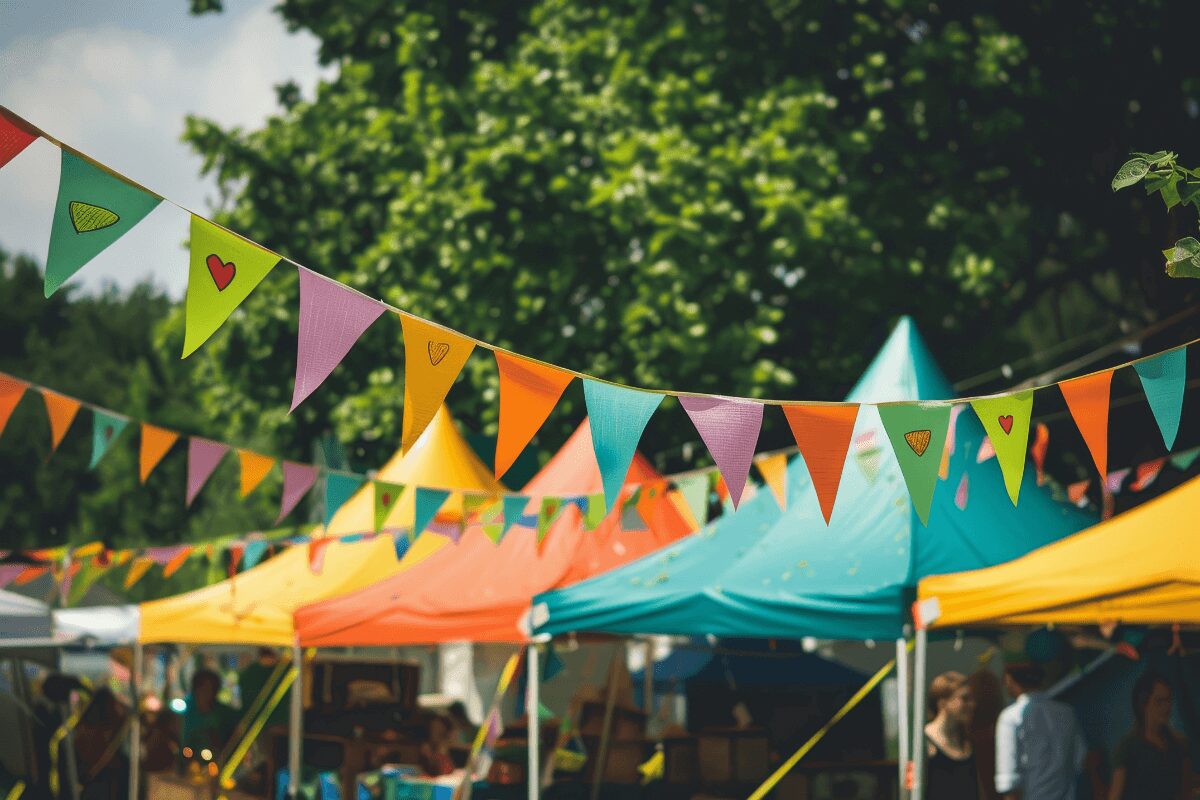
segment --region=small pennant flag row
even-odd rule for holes
[[[294,264],[299,276],[299,312],[296,372],[291,407],[293,411],[328,378],[372,324],[386,314],[400,318],[405,354],[402,448],[409,449],[434,416],[477,346],[493,352],[500,380],[499,434],[494,469],[500,477],[541,428],[568,385],[576,378],[581,379],[608,511],[615,505],[641,435],[665,396],[675,394],[713,459],[735,508],[741,501],[755,453],[765,405],[781,405],[811,475],[826,523],[831,517],[858,410],[855,404],[787,403],[627,387],[512,353],[368,297],[341,283]],[[0,107],[0,168],[41,135],[62,151],[59,191],[51,227],[45,286],[47,296],[164,202],[163,198],[80,153]],[[948,435],[956,405],[970,405],[988,432],[986,458],[997,457],[1011,501],[1017,503],[1030,435],[1030,415],[1035,388],[991,396],[939,402],[898,402],[878,405],[887,438],[898,462],[918,517],[926,522],[939,477],[945,477]],[[287,259],[210,221],[191,214],[183,356],[189,356],[207,341],[274,268]],[[1114,368],[1057,383],[1098,472],[1107,475],[1109,393]],[[1186,347],[1127,363],[1136,370],[1168,451],[1178,430],[1186,371]],[[302,466],[283,464],[285,487],[281,520],[316,481],[317,475]],[[209,445],[191,443],[197,470],[189,470],[188,494],[190,503],[222,454]],[[69,426],[79,405],[46,395],[55,447]],[[878,454],[856,453],[863,464],[878,468]],[[97,460],[108,441],[97,439]]]

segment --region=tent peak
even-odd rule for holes
[[[954,398],[954,389],[938,365],[911,317],[904,314],[896,323],[887,339],[846,399],[860,403],[908,400],[940,400]]]

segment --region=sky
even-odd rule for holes
[[[317,64],[317,39],[306,32],[290,34],[268,0],[227,0],[225,13],[190,16],[187,0],[86,0],[0,0],[0,104],[83,152],[188,209],[204,214],[212,209],[217,194],[214,180],[200,176],[201,160],[180,139],[188,113],[229,125],[254,129],[276,110],[274,85],[293,79],[310,98],[319,80],[332,74]],[[148,277],[178,299],[186,288],[187,258],[183,246],[187,233],[187,214],[165,202],[128,234],[82,269],[70,282],[92,292],[113,284],[125,289]],[[59,150],[40,139],[0,171],[0,247],[44,262],[59,173]]]

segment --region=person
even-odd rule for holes
[[[455,701],[447,707],[447,714],[454,727],[454,735],[452,739],[452,744],[456,745],[471,746],[474,736],[474,732],[477,727],[470,719],[467,713],[463,701]]]
[[[951,671],[935,676],[928,689],[929,721],[925,727],[927,754],[925,798],[929,800],[977,800],[979,796],[979,783],[973,747],[968,732],[975,708],[974,696],[965,676],[959,672]]]
[[[1169,727],[1172,704],[1172,687],[1162,675],[1147,670],[1136,682],[1132,695],[1135,727],[1119,744],[1114,757],[1114,768],[1108,796],[1109,800],[1185,800],[1192,797],[1191,778],[1187,741]]]
[[[75,744],[80,780],[83,785],[82,800],[115,800],[128,796],[129,763],[124,751],[127,713],[111,689],[104,687],[95,692],[75,731]]]
[[[1079,725],[1071,708],[1039,691],[1044,675],[1041,667],[1032,663],[1017,663],[1006,667],[1004,679],[1006,689],[1016,700],[1001,712],[997,722],[995,787],[1003,800],[1074,800],[1076,779],[1086,755],[1086,746]]]
[[[210,669],[202,668],[194,673],[191,684],[192,690],[186,702],[186,708],[183,715],[180,743],[182,755],[185,759],[216,760],[232,734],[237,722],[237,712],[217,699],[221,685],[220,675]]]
[[[448,718],[440,715],[434,715],[429,722],[427,732],[427,739],[420,747],[418,757],[418,764],[424,774],[430,777],[437,777],[449,774],[454,771],[454,765],[450,753],[452,730],[452,724]]]

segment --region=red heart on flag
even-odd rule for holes
[[[391,502],[391,498],[390,494],[385,492],[382,496],[381,500],[383,505],[388,506]]]
[[[1013,426],[1014,419],[1012,415],[1004,415],[998,417],[998,422],[1005,433],[1006,434],[1010,434]]]
[[[210,254],[206,260],[207,267],[213,279],[218,291],[222,291],[229,286],[236,274],[236,267],[233,262],[225,263],[217,254]]]

